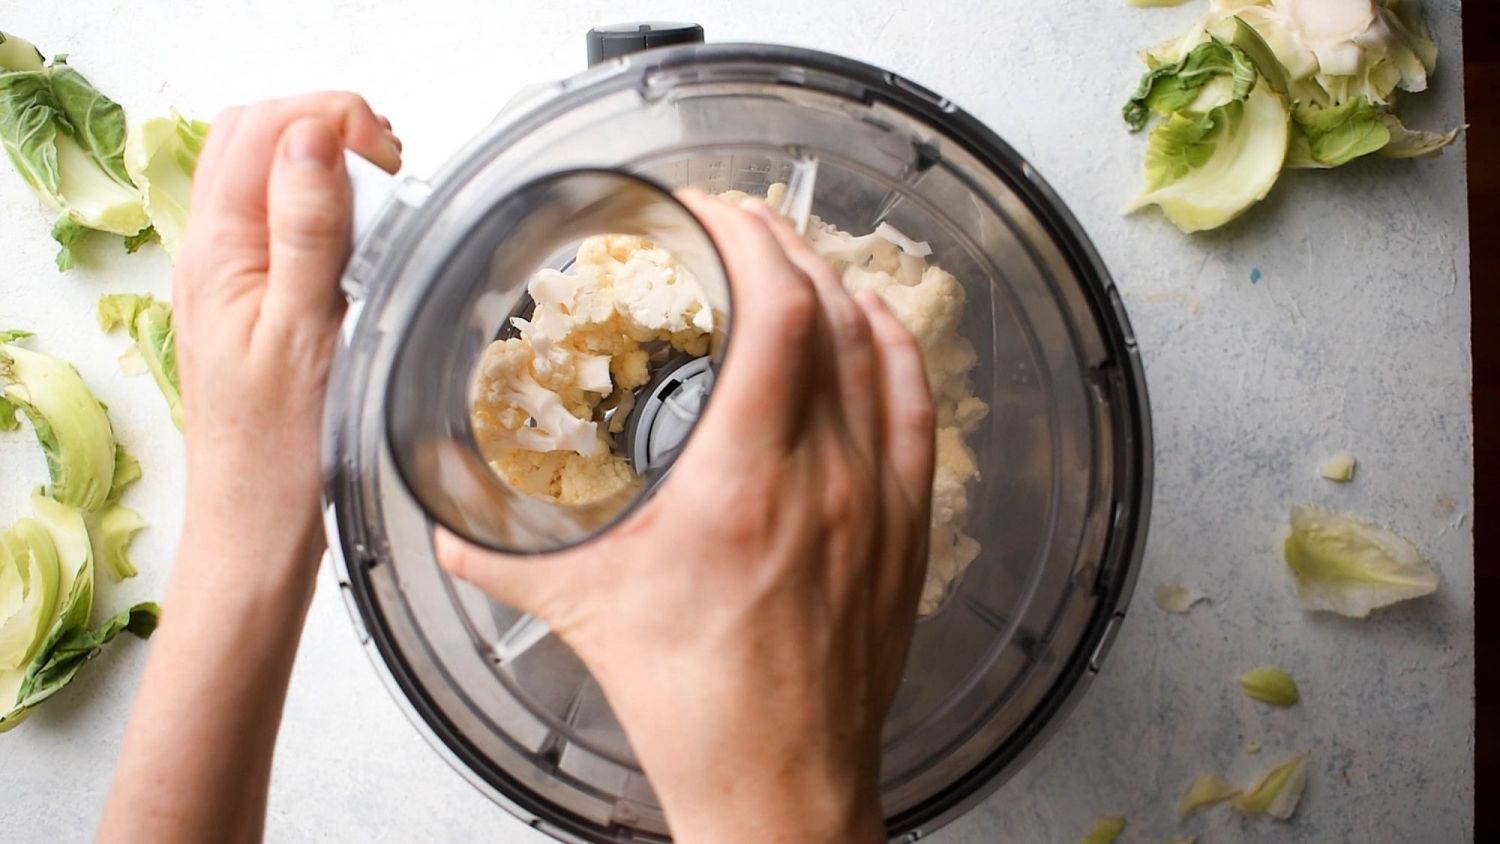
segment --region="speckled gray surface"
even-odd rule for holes
[[[582,32],[593,23],[635,18],[695,18],[717,39],[785,41],[844,53],[895,69],[951,97],[994,127],[1039,167],[1089,231],[1123,290],[1147,364],[1156,424],[1158,487],[1140,593],[1100,677],[1054,738],[1008,786],[932,840],[954,843],[1076,841],[1098,813],[1129,817],[1123,841],[1161,841],[1178,832],[1201,832],[1203,842],[1270,841],[1450,842],[1472,839],[1473,595],[1468,249],[1462,145],[1433,161],[1365,161],[1332,173],[1291,173],[1251,215],[1216,234],[1187,238],[1151,214],[1124,220],[1115,213],[1137,183],[1142,139],[1128,135],[1116,116],[1138,70],[1132,50],[1179,30],[1202,6],[1140,11],[1119,0],[968,0],[964,2],[450,2],[246,0],[90,4],[87,13],[29,0],[7,6],[0,26],[72,55],[77,66],[138,114],[172,105],[206,117],[234,102],[311,88],[348,87],[367,93],[403,133],[411,172],[429,173],[523,83],[570,74],[582,65]],[[538,836],[481,797],[431,752],[377,682],[324,571],[298,662],[274,773],[267,837],[273,841],[532,841]],[[154,524],[137,545],[142,577],[106,591],[112,603],[160,594],[180,513],[180,448],[149,382],[115,377],[119,339],[100,336],[91,324],[94,299],[103,290],[165,290],[167,263],[159,252],[122,260],[102,246],[89,267],[58,278],[42,214],[16,178],[0,173],[0,321],[37,330],[40,347],[76,360],[148,472],[129,500]],[[0,836],[9,841],[85,841],[95,822],[146,647],[130,641],[88,667],[73,688],[0,743]],[[1389,523],[1416,541],[1443,576],[1437,594],[1355,621],[1300,613],[1277,551],[1290,503],[1319,501]],[[1312,750],[1307,798],[1289,824],[1246,821],[1221,808],[1179,825],[1172,807],[1198,770],[1244,780],[1288,751]],[[1408,102],[1409,123],[1436,128],[1462,120],[1458,0],[1427,0],[1443,56],[1431,91]],[[1273,711],[1242,698],[1233,677],[1265,662],[1283,665],[1302,681],[1303,703]],[[1148,593],[1161,580],[1179,580],[1208,592],[1213,601],[1182,617],[1158,612]],[[25,437],[0,437],[0,470],[6,479],[42,476],[42,461]],[[1317,478],[1318,462],[1344,448],[1361,459],[1355,482],[1341,487]],[[26,483],[0,483],[0,512],[19,513]]]

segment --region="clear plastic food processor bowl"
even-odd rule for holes
[[[765,45],[694,45],[629,55],[537,92],[505,113],[427,185],[406,184],[376,217],[350,263],[344,285],[354,299],[331,387],[326,441],[327,519],[335,564],[359,634],[409,715],[441,752],[480,789],[537,828],[566,841],[666,841],[662,811],[599,687],[572,653],[547,628],[441,573],[431,546],[432,521],[395,470],[385,410],[394,365],[404,344],[435,342],[430,328],[413,335],[414,315],[446,284],[478,285],[493,317],[442,342],[482,344],[500,332],[504,314],[523,296],[525,278],[454,277],[459,253],[500,249],[483,225],[520,186],[571,168],[605,168],[640,175],[664,185],[759,193],[815,159],[811,212],[857,236],[885,222],[932,247],[932,259],[964,284],[968,305],[959,330],[979,351],[974,384],[991,411],[970,439],[982,476],[970,487],[968,531],[983,548],[935,614],[918,623],[904,682],[885,729],[882,795],[892,840],[916,840],[973,805],[1025,762],[1096,669],[1124,612],[1138,566],[1150,497],[1151,441],[1144,383],[1128,322],[1107,273],[1074,220],[1026,162],[973,118],[931,92],[879,69],[827,54]]]

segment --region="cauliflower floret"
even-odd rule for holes
[[[584,240],[573,266],[566,272],[545,268],[534,275],[527,287],[535,306],[528,318],[511,320],[521,336],[495,341],[484,355],[476,381],[473,416],[481,447],[489,458],[506,449],[561,450],[594,457],[607,447],[595,421],[605,407],[618,408],[610,432],[618,433],[634,401],[630,393],[649,381],[649,355],[641,344],[660,341],[693,355],[706,355],[721,319],[709,306],[699,284],[665,251],[638,237],[610,235]],[[577,496],[600,484],[574,486]]]
[[[940,418],[939,424],[956,426],[966,435],[971,433],[978,427],[978,423],[988,414],[988,405],[973,395],[960,398],[951,408],[951,412],[947,413],[945,418]]]
[[[611,372],[622,391],[635,389],[649,382],[649,354],[643,349],[637,348],[617,354],[611,360]]]
[[[590,456],[559,450],[544,451],[516,448],[501,452],[491,464],[506,481],[524,494],[562,504],[587,504],[608,498],[636,484],[637,479],[624,458],[606,451]]]
[[[914,336],[925,352],[955,335],[956,328],[964,309],[966,298],[964,289],[951,274],[938,267],[928,267],[922,274],[917,285],[907,286],[891,281],[876,290],[902,323]]]
[[[675,335],[693,328],[696,334],[705,335],[712,331],[714,323],[712,310],[700,285],[665,249],[638,249],[625,261],[614,265],[612,283],[618,308],[623,316],[638,329],[653,335],[664,332]]]
[[[981,549],[976,540],[948,526],[934,525],[931,535],[928,568],[918,605],[918,615],[923,616],[929,615],[937,610],[948,593],[951,586],[978,555]]]
[[[567,450],[590,457],[604,450],[595,424],[574,414],[561,396],[538,383],[531,368],[533,352],[523,339],[511,338],[491,344],[482,358],[474,398],[473,418],[480,447],[486,454],[506,448],[521,447],[542,450]]]
[[[945,427],[938,430],[936,436],[934,487],[932,503],[933,521],[962,527],[967,515],[968,504],[965,489],[968,482],[977,478],[979,473],[973,454],[964,442],[961,430],[955,427]]]

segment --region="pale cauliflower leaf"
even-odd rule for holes
[[[109,496],[115,469],[116,450],[111,426],[103,407],[88,389],[75,369],[65,361],[12,344],[0,344],[0,391],[8,405],[19,408],[30,421],[47,460],[50,482],[50,494],[67,504],[91,511],[100,508]]]
[[[1265,814],[1281,820],[1289,819],[1296,811],[1306,784],[1306,765],[1308,753],[1304,752],[1285,759],[1266,771],[1232,804],[1235,809],[1248,814]]]
[[[1364,619],[1373,609],[1432,593],[1438,586],[1438,575],[1412,542],[1390,530],[1349,515],[1313,505],[1298,504],[1291,509],[1291,531],[1284,545],[1284,556],[1292,571],[1301,605],[1306,610],[1331,612]]]
[[[1281,707],[1288,707],[1296,704],[1299,699],[1299,689],[1294,679],[1282,669],[1272,666],[1265,666],[1245,672],[1238,679],[1245,694],[1253,700]]]
[[[1415,93],[1427,88],[1427,76],[1435,64],[1436,50],[1414,4],[1368,0],[1213,0],[1209,15],[1210,21],[1238,17],[1256,30],[1268,43],[1294,83],[1298,98],[1328,103],[1362,95],[1377,103],[1387,103],[1397,88]]]
[[[1332,456],[1319,467],[1319,473],[1324,479],[1342,483],[1352,480],[1356,469],[1356,459],[1350,452],[1339,452]]]
[[[100,297],[97,309],[97,319],[100,329],[107,332],[123,326],[133,341],[131,360],[139,361],[152,376],[167,404],[172,421],[179,430],[183,428],[182,406],[178,378],[171,304],[156,300],[148,294],[107,294]],[[126,365],[122,357],[122,369]]]
[[[188,219],[192,186],[198,159],[208,135],[209,124],[184,118],[173,111],[168,117],[149,119],[132,128],[127,137],[124,160],[127,171],[142,195],[143,207],[164,249],[174,260],[180,250]]]
[[[1097,818],[1091,829],[1081,840],[1082,844],[1113,844],[1126,827],[1126,819],[1122,816],[1105,816]]]
[[[123,630],[145,639],[154,629],[160,610],[154,603],[140,603],[111,617],[95,628],[88,627],[94,599],[94,552],[83,511],[54,500],[38,490],[31,499],[34,521],[23,520],[11,529],[22,528],[24,540],[32,553],[44,553],[49,541],[57,564],[56,601],[45,626],[45,636],[28,648],[31,654],[23,667],[0,668],[0,733],[19,725],[33,709],[69,684],[83,664]]]
[[[1185,817],[1234,797],[1240,793],[1238,789],[1214,774],[1198,774],[1179,800],[1177,810],[1179,817]]]
[[[1143,191],[1126,206],[1126,213],[1155,204],[1179,229],[1188,232],[1217,228],[1239,216],[1267,195],[1279,177],[1288,148],[1290,115],[1284,98],[1266,82],[1245,50],[1215,38],[1195,48],[1180,62],[1149,71],[1124,114],[1134,129],[1144,126],[1150,112],[1164,115],[1165,120],[1151,132],[1146,159],[1146,183]]]
[[[70,247],[86,228],[132,237],[138,235],[150,225],[142,199],[122,161],[127,129],[122,108],[99,92],[59,56],[44,67],[37,48],[11,35],[0,33],[0,142],[12,164],[42,202],[59,213],[51,231],[60,248],[56,259],[59,269],[67,270],[76,263]]]
[[[1419,92],[1427,88],[1429,75],[1436,65],[1437,49],[1422,18],[1419,4],[1404,0],[1215,0],[1203,27],[1212,31],[1217,23],[1229,20],[1242,21],[1260,34],[1290,78],[1290,94],[1299,106],[1294,116],[1299,129],[1314,139],[1331,118],[1316,116],[1327,109],[1351,109],[1358,114],[1358,148],[1397,158],[1431,154],[1456,139],[1459,129],[1441,133],[1407,130],[1390,110],[1396,91]],[[1295,157],[1290,166],[1335,166],[1353,158],[1331,156]],[[1349,136],[1330,142],[1341,148],[1350,148]],[[1369,127],[1372,119],[1384,125],[1384,132]],[[1384,145],[1374,146],[1383,137]]]
[[[1127,212],[1155,203],[1185,232],[1221,226],[1266,195],[1282,168],[1331,168],[1370,154],[1407,158],[1432,154],[1453,141],[1460,129],[1443,132],[1409,130],[1391,110],[1396,90],[1424,91],[1437,53],[1415,4],[1398,0],[1212,0],[1208,14],[1185,34],[1142,53],[1149,69],[1123,113],[1132,130],[1143,129],[1153,114],[1164,121],[1153,133],[1147,154],[1147,188],[1127,206]]]
[[[1177,614],[1186,614],[1197,603],[1209,600],[1207,595],[1193,588],[1176,583],[1158,583],[1154,588],[1153,594],[1154,600],[1158,607],[1167,612]]]
[[[60,570],[56,548],[41,524],[30,518],[19,520],[0,536],[0,672],[22,669],[29,662],[53,621],[58,600]]]
[[[96,561],[104,565],[116,581],[136,576],[137,570],[129,558],[128,549],[134,535],[146,527],[146,522],[136,511],[119,504],[110,504],[99,514],[91,530]]]

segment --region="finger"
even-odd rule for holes
[[[847,293],[832,266],[763,201],[751,199],[744,206],[765,223],[790,260],[811,280],[827,323],[838,386],[841,413],[857,451],[873,463],[878,445],[880,420],[877,402],[877,377],[875,352],[870,324],[864,312]]]
[[[403,151],[403,144],[399,137],[394,131],[391,121],[385,115],[377,114],[376,118],[385,131],[389,141],[394,147],[398,154]]]
[[[882,524],[884,558],[875,580],[876,605],[890,617],[904,621],[907,626],[891,625],[900,647],[904,647],[921,593],[929,558],[931,500],[935,459],[935,413],[919,345],[875,292],[865,290],[853,298],[870,320],[878,361],[882,448],[885,460],[882,483],[886,488]]]
[[[434,550],[440,566],[449,574],[474,585],[496,600],[522,611],[545,619],[549,617],[553,587],[559,569],[550,562],[541,562],[537,558],[505,555],[483,549],[462,539],[440,526],[434,533]]]
[[[352,197],[343,159],[343,144],[336,128],[324,119],[309,117],[291,123],[281,137],[269,179],[267,221],[269,236],[269,260],[266,289],[261,308],[262,321],[273,330],[305,315],[326,315],[342,305],[337,283],[348,255]]]
[[[395,172],[400,167],[400,154],[364,99],[351,93],[326,92],[259,104],[249,108],[240,116],[233,136],[222,155],[236,164],[234,168],[226,168],[204,200],[203,212],[247,225],[263,224],[267,201],[266,189],[279,137],[292,122],[309,117],[318,117],[336,126],[344,145],[390,172]]]
[[[220,178],[220,166],[225,150],[229,145],[244,111],[241,107],[226,109],[216,117],[210,129],[196,167],[191,189],[190,208],[205,208],[207,199]],[[196,234],[209,225],[205,214],[189,214],[181,252],[175,262],[172,280],[173,301],[185,317],[192,308],[192,296],[187,282],[203,274],[189,270],[197,266],[199,253],[213,238]]]
[[[766,225],[745,211],[700,194],[688,193],[682,197],[713,239],[723,259],[735,301],[729,350],[704,419],[705,430],[716,432],[715,441],[741,442],[769,437],[778,442],[788,442],[800,425],[810,375],[815,368],[819,314],[818,299],[811,283],[787,257]]]
[[[873,335],[879,370],[879,392],[882,440],[885,461],[915,510],[924,513],[928,510],[933,479],[935,446],[935,411],[920,350],[915,339],[896,318],[877,294],[865,290],[854,299],[867,315]]]
[[[191,207],[205,207],[206,196],[219,176],[219,166],[226,149],[230,144],[245,110],[243,107],[234,107],[221,112],[212,123],[195,169],[191,198]]]

